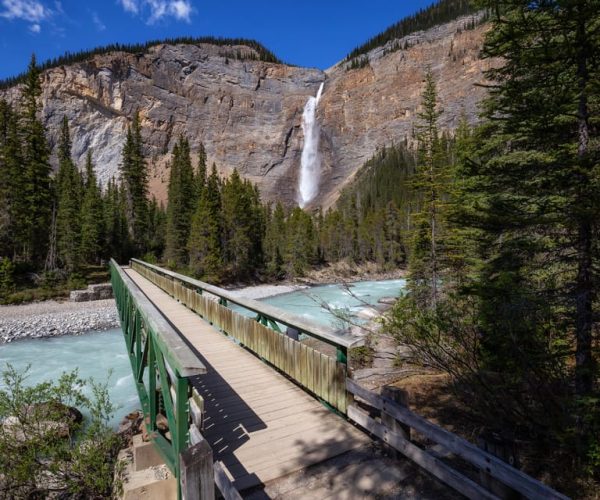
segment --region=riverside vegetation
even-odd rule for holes
[[[440,110],[432,71],[425,78],[421,110],[415,124],[415,150],[401,140],[380,150],[363,168],[353,183],[342,192],[335,208],[324,212],[264,204],[256,187],[235,172],[221,179],[214,164],[208,169],[202,147],[194,166],[187,138],[180,137],[173,149],[166,208],[148,197],[147,174],[138,116],[133,116],[124,147],[120,182],[111,181],[102,193],[93,177],[93,151],[83,176],[70,161],[68,123],[63,123],[59,172],[51,177],[43,126],[38,120],[39,71],[33,61],[25,81],[22,107],[16,111],[4,102],[0,107],[0,199],[6,208],[0,221],[1,288],[5,296],[14,288],[14,277],[29,269],[43,270],[42,279],[70,279],[84,263],[113,256],[122,262],[132,255],[159,262],[212,282],[270,279],[301,275],[314,266],[341,261],[378,263],[382,268],[408,268],[408,289],[383,325],[410,351],[413,362],[449,374],[474,423],[526,444],[534,459],[525,464],[528,472],[575,496],[592,495],[600,477],[600,394],[598,388],[598,265],[600,253],[600,143],[599,132],[600,74],[600,1],[572,0],[542,2],[491,0],[478,3],[492,22],[481,55],[491,61],[489,95],[483,104],[480,123],[472,128],[464,117],[453,134],[438,130]]]
[[[116,466],[116,456],[122,440],[107,424],[115,409],[109,400],[106,385],[82,380],[76,372],[63,373],[57,381],[41,383],[31,387],[26,386],[27,375],[8,365],[2,372],[3,387],[0,394],[0,498],[42,498],[55,497],[80,498],[108,498],[118,490],[119,484],[113,484],[113,473]],[[85,420],[78,407],[87,415]]]

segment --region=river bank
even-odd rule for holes
[[[51,300],[20,305],[0,305],[0,344],[28,338],[40,338],[55,337],[65,335],[79,335],[91,331],[103,331],[120,327],[115,303],[113,299],[85,302],[76,302]],[[280,285],[261,285],[245,287],[230,291],[235,295],[246,298],[259,299],[292,292],[307,287],[302,285],[284,284]]]
[[[77,335],[91,331],[101,331],[119,327],[119,322],[114,300],[109,299],[90,302],[59,302],[54,300],[18,305],[0,306],[0,344],[27,338],[34,338],[53,337],[65,335]]]

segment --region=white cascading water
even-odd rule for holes
[[[319,126],[316,120],[316,111],[324,86],[322,82],[315,98],[310,96],[304,108],[302,120],[302,127],[304,134],[304,143],[301,158],[301,164],[299,184],[299,205],[302,209],[315,197],[318,192],[320,177],[320,171],[321,163],[318,149],[320,132]]]

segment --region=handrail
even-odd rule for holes
[[[340,333],[311,321],[268,304],[251,299],[239,297],[224,289],[186,276],[143,261],[138,259],[131,259],[131,261],[182,282],[261,315],[295,329],[310,336],[334,346],[346,349],[360,345],[364,340]]]
[[[161,345],[163,351],[172,368],[177,370],[180,376],[184,377],[188,377],[207,373],[207,369],[190,347],[185,343],[174,329],[165,319],[158,310],[138,288],[129,277],[125,274],[117,263],[111,258],[111,266],[119,276],[126,286],[133,299],[138,306],[138,310],[146,325],[154,331],[157,336],[157,340]]]
[[[352,379],[346,379],[348,392],[362,399],[367,405],[388,415],[393,419],[413,429],[435,443],[473,465],[495,479],[528,498],[539,498],[561,500],[568,500],[568,497],[564,495],[460,437],[430,422],[412,411],[406,406],[385,396],[377,394],[362,387]],[[348,409],[349,418],[376,435],[443,481],[456,489],[469,498],[483,498],[489,495],[482,495],[479,485],[473,484],[467,477],[462,477],[446,465],[413,444],[410,440],[387,427],[384,422],[378,422],[356,405],[351,405]]]

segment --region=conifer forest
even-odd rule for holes
[[[442,127],[439,84],[431,67],[426,69],[411,137],[399,137],[382,145],[342,190],[331,208],[303,208],[283,201],[265,202],[259,189],[236,168],[226,175],[184,133],[177,137],[169,154],[167,202],[159,202],[149,193],[149,173],[152,160],[145,152],[139,115],[130,116],[118,176],[103,184],[96,178],[94,149],[88,149],[85,165],[73,161],[69,119],[63,118],[57,145],[58,169],[51,168],[48,132],[40,119],[41,67],[33,56],[26,73],[0,87],[21,83],[22,96],[18,104],[0,100],[0,300],[20,302],[19,291],[29,288],[77,287],[91,268],[102,268],[111,257],[124,264],[133,256],[217,285],[273,283],[305,277],[312,271],[339,263],[376,266],[381,272],[403,270],[407,281],[406,290],[380,324],[398,345],[406,347],[414,364],[431,368],[450,377],[453,393],[468,408],[469,418],[483,428],[502,429],[527,444],[529,472],[573,495],[597,499],[600,468],[600,0],[483,0],[476,2],[444,0],[399,23],[350,52],[343,64],[358,72],[368,65],[368,52],[414,32],[440,24],[461,15],[484,11],[478,22],[490,24],[479,56],[486,62],[487,94],[474,121],[463,114],[455,128]],[[254,41],[262,60],[278,64],[276,56]]]

